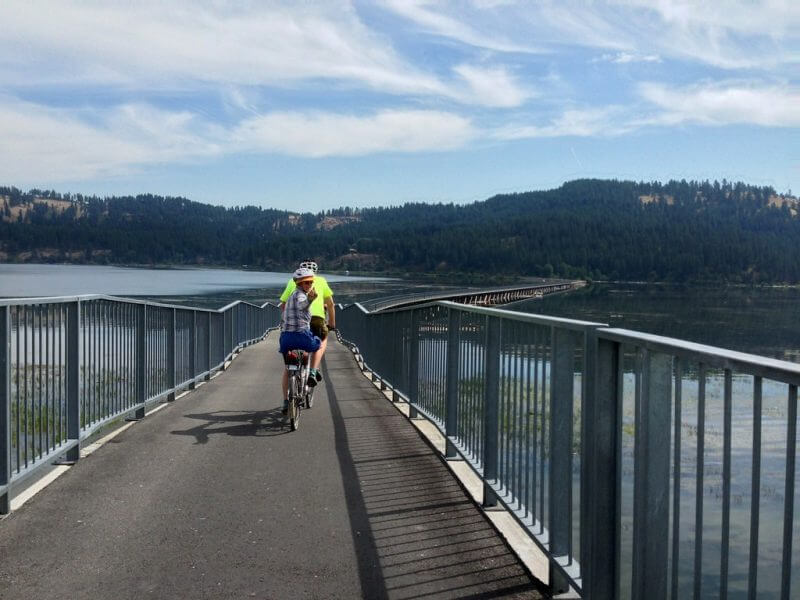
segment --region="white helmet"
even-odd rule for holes
[[[298,268],[292,275],[293,280],[297,283],[308,280],[313,281],[314,277],[314,274],[312,270],[307,268]]]
[[[315,275],[318,270],[318,266],[316,262],[310,259],[307,259],[302,262],[299,265],[300,268],[310,269]]]

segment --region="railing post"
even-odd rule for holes
[[[460,354],[460,312],[449,307],[448,334],[445,391],[446,404],[445,409],[445,425],[446,441],[445,458],[450,459],[457,458],[458,454],[455,446],[452,441],[458,434],[458,410],[459,382],[458,378]]]
[[[619,343],[598,338],[596,329],[586,334],[585,394],[582,406],[583,433],[581,483],[582,499],[581,520],[581,567],[583,597],[589,600],[599,600],[618,597],[619,583],[618,487],[621,475],[619,464],[620,457],[621,405],[622,394],[621,347]]]
[[[222,327],[221,343],[222,349],[221,353],[222,359],[221,370],[224,371],[225,369],[227,341],[226,312],[221,312],[223,313],[218,313],[221,315]]]
[[[672,356],[643,349],[641,392],[637,408],[637,426],[635,434],[634,505],[633,534],[633,570],[632,598],[654,600],[666,598],[668,576],[669,502],[671,412]]]
[[[10,510],[10,493],[8,488],[10,483],[12,469],[11,464],[11,374],[11,335],[10,306],[1,306],[0,311],[0,458],[0,488],[4,488],[0,493],[0,514],[8,514]]]
[[[145,415],[146,389],[146,362],[147,358],[146,351],[146,330],[147,308],[145,304],[141,304],[137,306],[136,317],[136,388],[136,403],[143,405],[136,409],[132,419],[143,419]]]
[[[209,311],[205,313],[207,318],[206,337],[205,341],[207,358],[206,373],[204,379],[206,381],[210,380],[212,363],[213,358],[212,353],[211,337],[212,317],[212,313]]]
[[[73,462],[79,460],[80,454],[80,413],[79,390],[80,359],[79,351],[80,313],[80,300],[67,304],[66,359],[67,440],[76,440],[76,445],[66,452],[66,461]]]
[[[167,364],[168,388],[170,391],[167,397],[167,401],[175,401],[176,392],[176,375],[175,371],[176,365],[176,345],[175,341],[176,333],[176,309],[172,308],[169,312],[168,326],[167,331]]]
[[[486,343],[484,405],[483,476],[483,508],[489,508],[497,506],[497,495],[489,483],[498,479],[498,452],[499,418],[500,357],[501,322],[499,318],[486,316]]]
[[[553,593],[567,592],[569,588],[567,581],[560,571],[553,566],[553,560],[565,566],[571,562],[572,476],[572,445],[575,344],[574,333],[566,329],[552,327],[552,363],[551,368],[550,429],[549,516],[550,552],[552,556],[550,570],[550,586]]]
[[[195,380],[197,373],[196,366],[197,344],[197,310],[192,310],[192,320],[190,328],[190,333],[189,346],[190,350],[189,363],[189,368],[191,375],[191,379],[189,385],[189,389],[195,389],[196,385]]]
[[[409,371],[409,418],[417,418],[419,415],[415,407],[418,400],[419,378],[419,338],[420,318],[418,309],[412,309],[411,313]]]

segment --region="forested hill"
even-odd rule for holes
[[[338,208],[318,214],[297,214],[253,207],[222,208],[178,198],[143,195],[132,197],[85,197],[38,190],[25,193],[15,188],[0,188],[0,260],[11,261],[129,264],[208,264],[286,270],[308,255],[320,260],[326,269],[582,277],[636,280],[721,280],[739,282],[800,282],[800,221],[797,198],[777,194],[772,188],[729,183],[692,182],[644,183],[610,180],[576,180],[553,190],[501,195],[467,205],[439,204],[407,204],[399,207],[360,209]]]

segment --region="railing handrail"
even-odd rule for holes
[[[150,306],[191,310],[203,312],[221,313],[238,304],[247,305],[262,309],[269,305],[278,306],[273,302],[268,301],[260,305],[241,300],[234,301],[218,309],[207,308],[156,302],[150,300],[101,294],[83,294],[85,295],[40,297],[0,298],[0,306],[27,306],[39,304],[47,304],[66,303],[78,301],[103,300],[122,302],[133,304],[145,304]]]
[[[598,337],[622,343],[634,343],[653,351],[672,354],[706,363],[710,367],[721,369],[743,369],[755,371],[753,374],[784,383],[796,385],[800,385],[800,364],[778,359],[698,343],[685,340],[619,328],[598,329]]]

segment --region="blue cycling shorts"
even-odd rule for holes
[[[280,336],[279,345],[279,351],[282,355],[290,350],[301,349],[310,352],[314,352],[319,349],[321,342],[320,338],[313,335],[310,330],[305,330],[296,332],[282,332]]]

